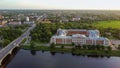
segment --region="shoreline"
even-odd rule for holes
[[[54,47],[56,48],[50,48],[50,46],[36,46],[33,48],[29,47],[31,46],[25,45],[23,46],[20,47],[20,48],[25,50],[29,50],[40,51],[45,51],[56,52],[67,53],[71,53],[75,55],[94,55],[92,56],[96,55],[109,56],[120,56],[120,50],[92,50],[84,49],[80,49],[76,48],[78,49],[74,48],[64,48],[58,47],[60,48]]]

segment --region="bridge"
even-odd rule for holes
[[[3,61],[7,56],[12,54],[12,53],[16,47],[19,47],[19,45],[23,40],[29,36],[30,32],[36,25],[35,24],[31,24],[33,25],[26,30],[28,31],[26,31],[19,37],[13,41],[1,50],[0,51],[0,66],[1,66]]]

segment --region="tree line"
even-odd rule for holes
[[[16,26],[12,27],[14,26],[9,26],[4,28],[0,28],[0,45],[1,47],[5,47],[7,45],[15,39],[19,37],[23,32],[23,30],[29,25],[18,25],[20,26]]]
[[[120,30],[118,29],[112,28],[108,28],[96,27],[95,25],[87,23],[37,23],[37,26],[35,27],[36,28],[31,31],[31,36],[33,41],[44,42],[42,43],[47,42],[47,44],[50,40],[51,36],[55,35],[58,28],[67,29],[98,29],[99,30],[102,37],[104,37],[111,38],[111,37],[116,39],[120,39],[119,33],[120,35]],[[105,32],[108,32],[112,34],[110,35],[109,35]]]

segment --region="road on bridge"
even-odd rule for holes
[[[10,51],[22,42],[22,40],[26,38],[28,35],[29,37],[30,31],[37,25],[33,24],[32,25],[32,26],[28,28],[28,30],[24,32],[21,36],[16,39],[9,44],[7,46],[0,50],[0,60],[1,60],[8,54],[9,54]]]

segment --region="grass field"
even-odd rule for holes
[[[115,28],[120,29],[120,21],[100,21],[102,22],[97,22],[92,25],[94,25],[99,27],[108,28]]]

